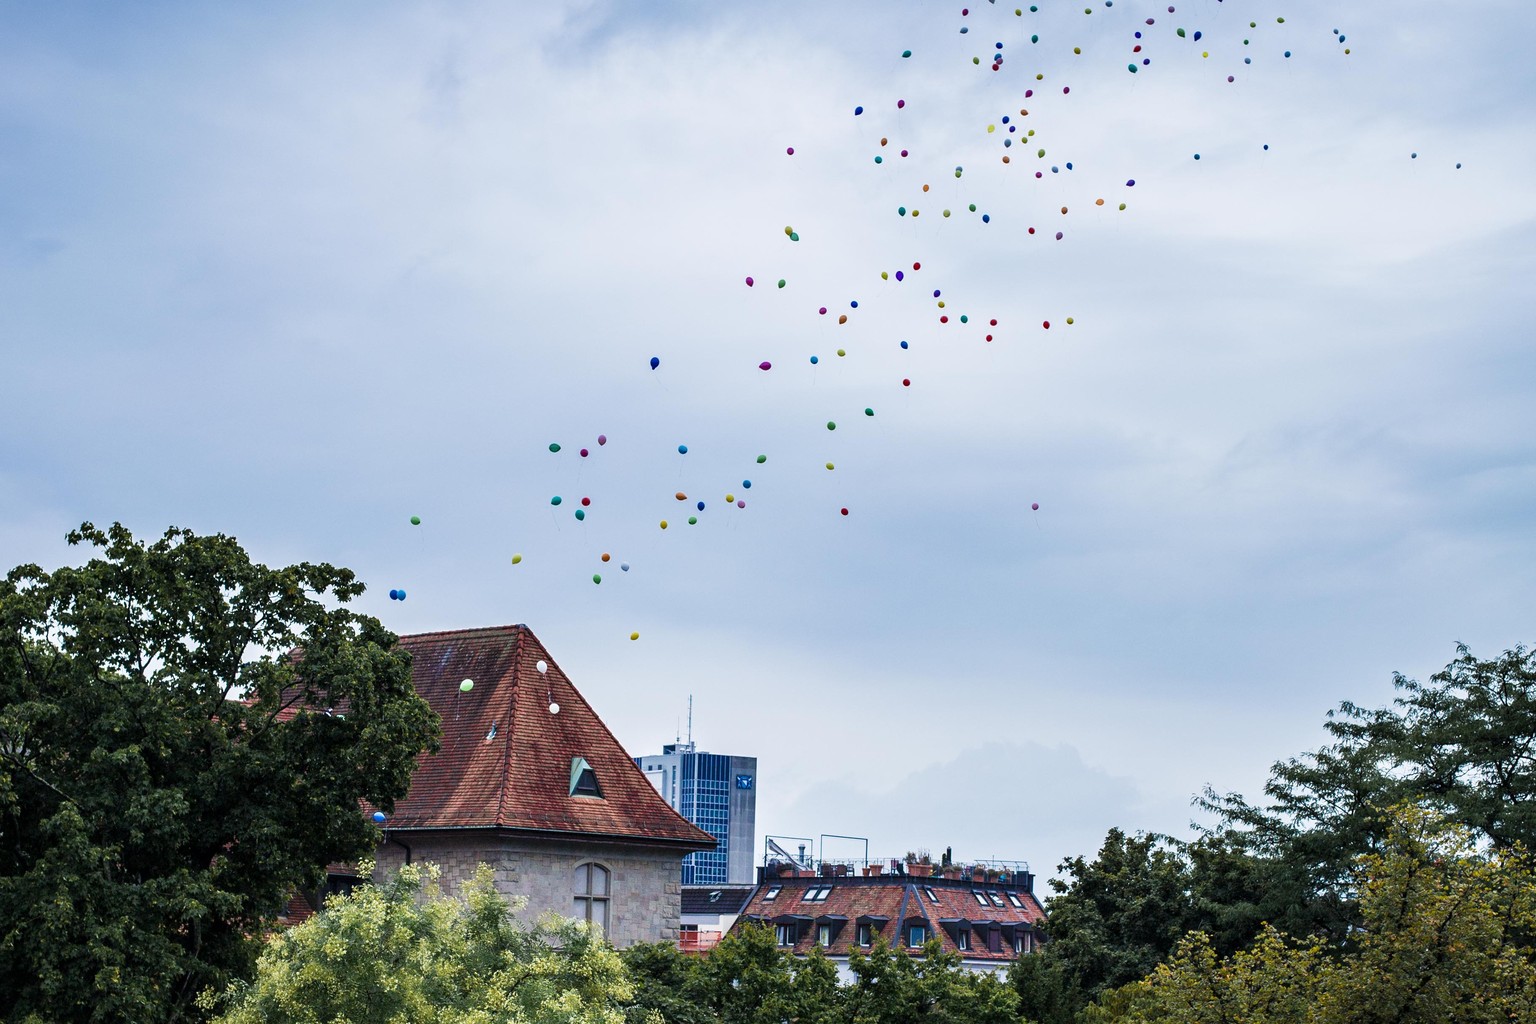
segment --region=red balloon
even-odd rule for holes
[[[845,516],[849,516],[849,510],[846,506],[840,509],[841,515]]]

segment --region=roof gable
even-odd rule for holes
[[[398,644],[413,655],[413,686],[441,716],[443,734],[439,753],[421,755],[408,795],[397,803],[389,827],[410,829],[496,827],[700,849],[714,847],[715,840],[671,809],[526,626],[516,625],[402,636]],[[573,767],[579,759],[595,773],[602,797],[573,793]],[[461,689],[462,680],[473,681],[470,690]]]

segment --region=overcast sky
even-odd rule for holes
[[[1328,707],[1390,700],[1392,671],[1426,678],[1464,641],[1482,656],[1531,640],[1536,599],[1536,75],[1529,4],[1244,2],[1070,4],[902,3],[555,3],[6,4],[0,21],[0,562],[63,565],[71,526],[121,521],[146,538],[174,525],[234,535],[267,564],[320,559],[354,568],[370,587],[360,605],[399,633],[520,622],[530,626],[633,754],[655,752],[684,725],[689,694],[700,748],[759,758],[759,834],[868,836],[877,855],[953,845],[957,857],[1027,858],[1043,878],[1063,856],[1094,852],[1109,826],[1183,833],[1202,785],[1257,794],[1270,762],[1319,745]]]

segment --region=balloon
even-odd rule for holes
[[[771,362],[765,360],[759,364],[759,369],[763,371],[767,371],[771,369]]]
[[[901,384],[905,387],[910,387],[911,383],[910,378],[904,378]]]
[[[785,288],[787,283],[785,279],[780,279],[777,283],[777,288],[781,289]]]
[[[841,348],[836,350],[836,355],[840,357],[846,357],[846,350]]]
[[[382,825],[387,819],[386,815],[380,811],[374,811],[371,817],[373,822],[376,824]]]
[[[411,525],[420,525],[422,521],[420,516],[412,515],[409,520]]]
[[[676,500],[683,501],[687,500],[687,496],[684,492],[678,491],[675,495]]]
[[[909,348],[909,342],[903,339],[900,343],[900,347],[904,350]]]
[[[638,640],[640,635],[638,632],[632,632],[630,635],[630,640],[634,641]]]
[[[388,592],[388,598],[393,601],[394,600],[398,600],[398,593],[399,593],[397,589],[390,589]]]
[[[585,448],[581,448],[579,452],[580,457],[585,458],[589,456],[589,450]]]
[[[766,462],[767,458],[765,454],[760,454],[756,459],[757,464],[762,464]]]
[[[560,496],[557,495],[552,497],[550,502],[552,506],[557,506],[561,504],[562,500]]]
[[[725,499],[728,504],[732,503],[736,500],[734,493],[728,493],[725,495]]]
[[[659,525],[662,530],[668,529],[668,521],[664,519],[660,521]]]
[[[600,555],[600,560],[605,563],[609,561],[611,557],[609,553],[605,552]]]
[[[903,109],[905,105],[904,99],[898,99],[897,104],[897,109]]]
[[[511,559],[512,564],[516,565],[521,563],[523,557],[521,553],[515,553]]]
[[[400,601],[404,601],[406,598],[406,592],[402,589],[398,591]]]
[[[658,367],[660,362],[659,357],[653,356],[650,360],[650,366],[653,370]]]
[[[543,674],[547,672],[548,664],[543,660],[537,660],[535,667],[540,674]]]
[[[743,489],[750,489],[752,485],[751,481],[748,479],[744,479],[742,482]]]
[[[841,515],[845,516],[849,516],[849,509],[846,507],[842,507],[840,510]]]
[[[561,445],[557,443],[552,443],[548,445],[550,453],[558,453],[561,449]]]
[[[864,411],[866,416],[870,417],[874,416],[874,410],[871,408],[866,408]]]
[[[590,497],[582,497],[581,502],[582,506],[586,507],[590,507],[591,503]]]
[[[787,155],[794,155],[794,147],[787,147],[786,151]]]
[[[901,56],[904,58],[909,58],[912,54],[912,50],[908,49],[902,52]]]
[[[688,451],[688,447],[684,444],[680,444],[677,449],[680,454],[686,454]]]
[[[599,434],[597,440],[598,445],[602,446],[606,445],[607,441],[606,435],[602,434]]]
[[[745,282],[748,287],[752,287],[754,284],[754,279],[750,276],[745,277]]]
[[[600,574],[593,574],[592,578],[593,584],[599,584],[602,582],[602,578]]]
[[[845,324],[848,320],[848,316],[845,314],[840,314],[838,321],[840,325]]]
[[[696,516],[689,516],[688,521],[689,525],[696,525],[698,521]]]
[[[834,463],[829,462],[825,464],[825,468],[829,471],[835,470]]]
[[[630,571],[630,564],[626,562],[620,564],[621,571],[626,572]]]
[[[861,106],[856,106],[854,112],[855,116],[861,115],[864,111],[864,108]]]
[[[551,702],[548,706],[549,713],[552,715],[557,715],[560,710],[560,705],[556,702]]]
[[[587,513],[582,509],[577,508],[574,513],[574,517],[579,521],[584,521]]]
[[[834,421],[828,421],[826,426],[829,431],[832,431],[836,429],[836,425]]]
[[[703,511],[705,508],[705,502],[699,501],[696,506],[699,511]]]
[[[739,498],[736,503],[738,508],[745,508],[745,501]]]
[[[459,685],[459,691],[462,693],[468,693],[473,689],[474,685],[473,680],[465,678]]]
[[[810,358],[811,365],[815,365],[819,363],[819,357],[813,354]]]
[[[1031,504],[1032,510],[1038,511],[1039,507],[1040,507],[1038,501]]]
[[[1066,324],[1071,325],[1075,322],[1073,317],[1069,316],[1065,320]]]

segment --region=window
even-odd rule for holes
[[[998,907],[1004,907],[1005,905],[1001,896],[1001,895],[996,892],[991,892],[988,895],[993,904]]]
[[[995,926],[989,929],[987,937],[987,948],[992,952],[1001,952],[1001,930]]]
[[[833,886],[813,886],[806,889],[802,897],[802,902],[824,902],[832,891]]]
[[[817,938],[817,944],[824,947],[831,946],[831,937],[832,927],[830,923],[823,923],[818,925]]]
[[[869,924],[859,924],[857,930],[857,942],[859,946],[866,947],[872,946],[873,942],[873,927]]]
[[[774,885],[767,890],[763,898],[765,902],[774,900],[783,888],[779,885]]]
[[[930,886],[924,886],[923,888],[925,894],[931,903],[937,904],[939,902],[935,890]]]
[[[601,798],[603,795],[594,771],[584,758],[577,757],[571,759],[570,782],[569,795]]]
[[[970,936],[970,930],[966,928],[961,928],[956,930],[956,945],[959,950],[964,951],[971,949]]]
[[[1008,893],[1007,897],[1009,901],[1014,907],[1022,909],[1023,905],[1018,896],[1013,893]]]
[[[577,866],[574,875],[574,915],[577,919],[598,924],[606,935],[609,929],[610,882],[611,872],[599,864],[589,862]]]
[[[794,946],[797,937],[796,933],[797,929],[795,923],[781,923],[776,925],[776,943],[780,946]]]
[[[915,924],[908,927],[908,947],[921,947],[927,941],[927,931],[925,926],[921,924]]]
[[[979,905],[988,906],[988,900],[984,892],[977,891],[973,891],[973,895]]]

